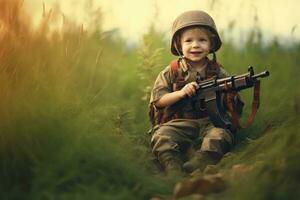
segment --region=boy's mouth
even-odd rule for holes
[[[190,54],[194,55],[198,55],[202,53],[201,51],[193,51],[195,52],[190,52]]]

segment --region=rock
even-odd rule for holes
[[[194,177],[187,179],[177,183],[174,189],[174,194],[173,192],[174,199],[177,199],[194,194],[206,195],[206,194],[219,192],[225,189],[226,184],[222,174],[218,173],[220,174],[210,175],[206,175],[202,177]]]
[[[195,194],[185,197],[180,198],[180,200],[205,200],[205,197],[202,195],[198,194]]]
[[[153,196],[150,200],[166,200],[166,199],[159,195],[155,195],[157,196]]]
[[[191,173],[190,176],[193,177],[202,177],[203,175],[202,171],[199,169],[197,169]]]
[[[215,166],[217,165],[207,165],[203,172],[205,175],[211,174],[215,174],[219,173],[219,169]]]
[[[234,155],[235,154],[231,152],[227,152],[223,157],[224,158],[226,158]]]
[[[235,164],[237,165],[232,166],[231,175],[232,177],[230,178],[235,179],[241,177],[247,174],[251,171],[253,170],[253,165],[239,164]]]
[[[204,200],[204,196],[199,194],[194,194],[190,196],[190,200]]]
[[[159,197],[153,197],[149,200],[165,200]]]

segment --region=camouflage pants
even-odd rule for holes
[[[233,135],[230,131],[220,128],[215,128],[208,118],[194,120],[180,119],[170,121],[161,125],[155,127],[152,131],[151,145],[153,154],[158,157],[165,152],[177,152],[183,154],[192,147],[197,151],[206,151],[218,153],[221,156],[228,152],[234,143],[234,139]]]

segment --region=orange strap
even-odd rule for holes
[[[250,116],[248,117],[247,122],[245,126],[242,128],[246,128],[249,127],[252,123],[254,119],[260,104],[260,82],[258,79],[254,84],[253,103],[252,101],[252,112]]]
[[[172,87],[173,91],[176,91],[177,87],[177,83],[176,85],[177,80],[176,80],[178,76],[178,71],[179,65],[178,60],[173,60],[172,62],[171,60],[170,66],[171,66],[172,82],[173,83]]]
[[[171,66],[171,70],[173,74],[174,72],[176,76],[177,75],[179,66],[179,65],[178,61],[179,62],[176,58],[176,60],[172,60],[170,64]]]
[[[173,91],[176,91],[181,89],[185,84],[185,80],[183,76],[181,69],[180,71],[179,60],[173,60],[170,64],[171,68],[172,78],[172,83]]]
[[[254,84],[254,89],[252,107],[252,111],[250,116],[248,117],[247,122],[244,126],[241,126],[236,112],[235,111],[233,106],[234,102],[234,99],[231,97],[227,98],[228,104],[228,111],[230,112],[232,120],[233,126],[236,128],[247,128],[252,124],[258,110],[260,102],[260,82],[258,79]],[[225,84],[225,88],[228,88],[227,83],[226,81]]]
[[[235,128],[239,128],[241,127],[239,121],[237,114],[234,109],[234,95],[235,97],[236,93],[233,94],[227,93],[226,97],[226,101],[229,113],[231,114],[231,120],[233,124],[233,125]],[[225,89],[228,89],[228,85],[226,81],[225,82]]]

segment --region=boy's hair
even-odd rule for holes
[[[211,45],[210,46],[211,51],[215,48],[216,34],[214,34],[211,30],[206,27],[202,26],[192,26],[179,30],[178,32],[174,37],[174,47],[178,50],[180,54],[182,54],[181,41],[181,37],[184,31],[188,30],[189,29],[200,29],[204,30],[207,35],[208,35],[210,42]]]

